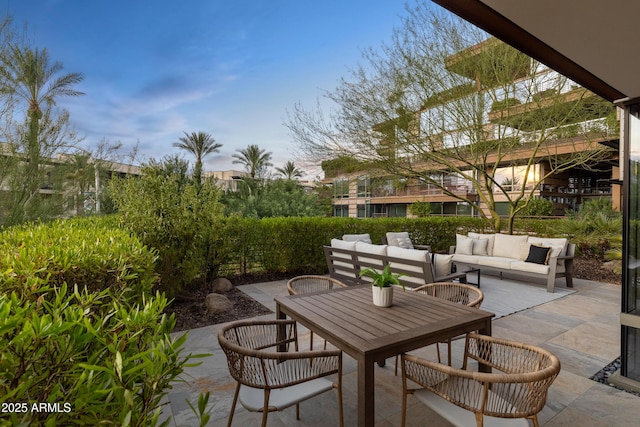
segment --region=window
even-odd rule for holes
[[[360,218],[367,218],[371,217],[371,212],[370,205],[371,204],[368,203],[364,204],[358,204],[357,207],[357,217]]]
[[[363,176],[358,178],[357,183],[357,197],[371,197],[371,182],[369,177],[367,176]]]
[[[345,178],[341,178],[339,179],[334,179],[333,184],[334,194],[334,198],[349,198],[349,180]]]
[[[349,206],[347,205],[334,205],[333,208],[333,216],[338,217],[348,217],[349,215]]]

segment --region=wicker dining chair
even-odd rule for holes
[[[483,292],[478,288],[474,286],[466,284],[451,282],[437,282],[424,285],[414,289],[414,291],[422,293],[470,307],[480,308],[484,298]],[[448,353],[447,355],[448,365],[451,366],[451,343],[453,339],[446,340]],[[436,343],[438,362],[441,362],[440,343]]]
[[[423,285],[413,289],[413,291],[425,294],[467,306],[479,308],[484,298],[483,292],[478,288],[474,286],[466,284],[453,282],[438,282]],[[444,341],[447,345],[447,356],[448,364],[450,367],[452,362],[451,353],[451,343],[454,338]],[[440,343],[436,343],[438,362],[441,362]],[[396,356],[395,376],[397,375],[398,363],[398,356]]]
[[[295,277],[289,280],[287,284],[287,288],[290,295],[302,294],[315,292],[332,289],[335,287],[347,287],[347,285],[338,280],[326,276],[314,275],[304,275]],[[310,349],[313,350],[313,330],[310,333]],[[326,349],[326,341],[325,339],[323,348]]]
[[[227,426],[231,426],[236,405],[238,401],[249,411],[262,412],[262,427],[266,426],[268,413],[282,410],[296,404],[296,419],[300,420],[299,413],[299,403],[334,388],[337,388],[339,425],[343,427],[342,382],[342,352],[338,350],[298,351],[297,331],[296,322],[292,320],[253,320],[233,322],[221,328],[218,334],[218,341],[227,358],[227,362],[230,373],[237,383]],[[337,373],[337,380],[335,384],[326,377]],[[294,351],[288,351],[293,343]],[[277,351],[285,347],[287,351]]]
[[[403,402],[401,426],[406,426],[407,394],[413,394],[417,399],[456,426],[469,426],[475,424],[479,427],[498,424],[502,426],[529,426],[527,419],[531,419],[535,427],[539,427],[537,415],[545,406],[548,389],[560,371],[560,363],[557,357],[545,349],[531,345],[472,333],[468,333],[466,338],[463,367],[458,369],[408,354],[401,355],[402,372]],[[469,359],[484,364],[492,369],[491,373],[479,372],[469,366]],[[408,382],[416,383],[420,388],[408,389]]]

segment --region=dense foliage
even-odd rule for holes
[[[155,253],[125,231],[118,229],[112,219],[57,221],[44,225],[27,225],[9,229],[0,234],[0,346],[0,402],[7,411],[0,416],[0,426],[29,425],[112,425],[153,426],[159,423],[162,398],[187,365],[191,356],[181,356],[186,335],[176,338],[169,337],[176,320],[162,314],[169,301],[161,294],[152,295]]]
[[[326,212],[326,208],[320,203],[316,194],[308,194],[297,181],[286,179],[271,180],[266,182],[249,178],[238,181],[238,191],[230,191],[225,194],[222,201],[225,206],[225,212],[229,215],[237,214],[247,217],[255,218],[282,217],[323,216]]]
[[[147,167],[143,168],[143,176],[112,180],[109,185],[113,200],[119,212],[119,225],[135,233],[144,244],[158,251],[156,270],[160,277],[160,288],[172,297],[185,286],[200,278],[206,281],[206,276],[216,275],[217,257],[217,245],[220,237],[220,221],[223,211],[223,205],[219,202],[220,190],[210,181],[203,183],[201,188],[178,174],[168,173],[160,167]]]

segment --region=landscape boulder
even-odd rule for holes
[[[226,278],[216,278],[213,282],[212,286],[212,290],[215,292],[228,292],[232,290],[233,286],[230,280]]]
[[[234,306],[231,302],[226,296],[214,293],[206,295],[205,302],[205,314],[210,315],[220,313],[230,310]]]

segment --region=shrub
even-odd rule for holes
[[[180,356],[187,335],[176,338],[168,337],[175,324],[174,318],[162,314],[168,302],[162,294],[150,294],[155,278],[153,267],[156,255],[126,231],[112,228],[113,217],[54,221],[48,224],[25,225],[5,230],[0,236],[0,390],[0,404],[11,404],[12,413],[3,415],[0,425],[109,425],[156,426],[160,412],[160,401],[173,381],[180,375],[192,356]],[[16,402],[23,402],[26,406],[15,407]],[[43,404],[46,410],[33,406]]]
[[[119,212],[120,225],[134,233],[146,245],[158,251],[156,270],[160,277],[161,288],[170,298],[179,293],[183,287],[198,279],[206,280],[206,275],[217,273],[215,243],[220,241],[221,221],[223,207],[219,202],[220,192],[212,182],[206,182],[199,191],[194,184],[181,180],[178,176],[159,173],[152,168],[145,168],[143,177],[110,181],[111,195]]]
[[[94,217],[69,220],[58,220],[45,224],[27,224],[10,228],[0,233],[0,291],[7,294],[15,291],[20,295],[28,296],[66,283],[71,286],[77,285],[92,292],[108,289],[118,290],[119,293],[127,292],[138,300],[142,295],[150,293],[155,280],[154,270],[155,252],[142,245],[139,240],[125,231],[112,227],[113,219]]]
[[[611,201],[604,199],[596,199],[582,204],[577,212],[569,213],[567,218],[562,219],[557,223],[559,231],[568,236],[576,245],[578,254],[584,257],[589,257],[601,259],[605,259],[608,253],[621,253],[622,243],[622,214],[612,209]]]
[[[187,334],[172,339],[168,335],[176,322],[162,314],[168,300],[160,295],[150,298],[144,297],[142,303],[130,305],[108,289],[95,293],[62,284],[59,288],[38,294],[45,297],[35,301],[15,293],[0,295],[0,346],[3,350],[0,360],[0,404],[13,404],[12,413],[0,423],[4,425],[113,425],[152,426],[157,424],[160,413],[160,402],[172,383],[181,374],[192,356],[180,357]],[[34,410],[32,405],[50,404],[51,411]],[[15,407],[16,401],[28,406]],[[94,309],[102,304],[100,311]]]

